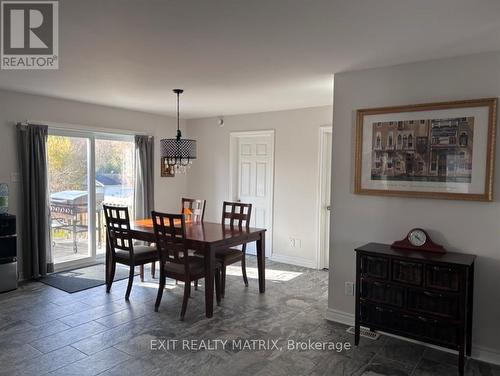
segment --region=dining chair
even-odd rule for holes
[[[181,200],[181,213],[186,215],[186,221],[191,222],[198,223],[203,222],[204,218],[206,204],[206,200],[198,199],[184,198],[184,196]],[[194,281],[194,286],[195,290],[198,290],[198,280]]]
[[[221,296],[223,299],[225,295],[226,275],[226,267],[231,264],[241,261],[243,279],[245,286],[248,286],[248,281],[246,271],[246,259],[245,255],[246,249],[246,244],[243,244],[241,249],[231,248],[227,248],[219,250],[215,253],[216,260],[220,261],[221,265]],[[222,220],[222,224],[225,225],[229,224],[230,227],[249,228],[252,209],[252,204],[236,202],[225,202],[223,203]]]
[[[184,198],[184,196],[181,200],[181,213],[185,215],[186,222],[194,222],[196,223],[203,222],[204,218],[206,204],[206,200],[198,199]],[[154,272],[156,267],[156,263],[153,263],[151,267],[153,279],[155,275]],[[198,288],[198,284],[195,280],[195,290],[199,289]]]
[[[111,267],[110,271],[109,284],[106,291],[109,292],[113,281],[116,269],[116,263],[124,264],[130,267],[128,283],[125,298],[128,302],[132,286],[136,267],[141,265],[141,278],[143,281],[144,275],[144,264],[158,260],[158,255],[156,249],[152,247],[140,245],[141,246],[134,246],[130,231],[130,221],[128,207],[120,207],[103,205],[105,215],[108,245],[110,249],[110,263]]]
[[[184,293],[181,314],[181,320],[183,320],[186,312],[188,300],[191,292],[191,282],[205,277],[204,259],[196,256],[190,256],[186,244],[186,227],[184,214],[171,214],[161,213],[153,211],[152,217],[160,267],[160,278],[157,298],[155,304],[155,311],[158,312],[166,282],[166,277],[184,282]],[[220,289],[220,264],[216,263],[215,278],[216,299],[219,306],[221,300]]]
[[[181,213],[185,214],[187,222],[197,222],[195,223],[203,222],[204,218],[206,204],[206,200],[186,198],[182,198],[181,201],[182,206],[181,209]]]

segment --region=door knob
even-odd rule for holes
[[[327,205],[326,208],[329,212],[331,210],[331,206],[329,205]]]

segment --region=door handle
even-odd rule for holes
[[[331,209],[331,205],[327,205],[326,208],[327,211],[330,211]]]

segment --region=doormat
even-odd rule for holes
[[[59,272],[48,275],[39,279],[40,282],[70,293],[74,293],[95,287],[100,286],[105,284],[105,264],[98,264],[92,266],[66,271]],[[129,274],[129,268],[117,264],[115,273],[114,282],[128,278]],[[135,272],[135,276],[140,273]]]

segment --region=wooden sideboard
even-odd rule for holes
[[[355,345],[359,344],[360,326],[389,333],[456,350],[459,354],[458,359],[459,373],[463,376],[465,355],[470,356],[471,350],[474,267],[475,256],[451,252],[440,254],[393,249],[388,244],[370,243],[356,249]]]

